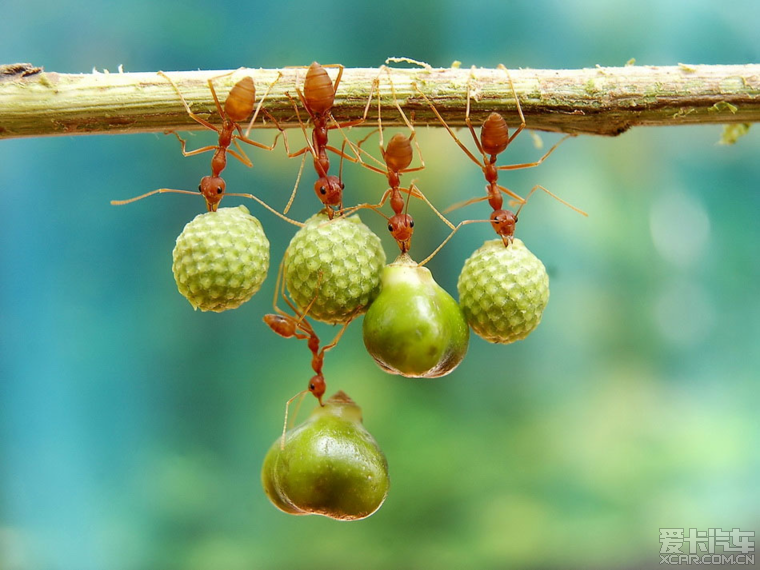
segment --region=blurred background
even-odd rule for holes
[[[174,287],[170,253],[183,225],[205,209],[200,198],[164,194],[118,209],[108,203],[162,187],[194,189],[209,169],[209,155],[184,158],[175,138],[156,135],[62,137],[0,141],[0,178],[7,199],[0,229],[0,564],[3,570],[335,568],[639,568],[659,565],[659,528],[760,529],[760,429],[757,418],[760,353],[760,223],[760,132],[753,130],[734,146],[719,146],[721,126],[634,129],[618,138],[571,139],[539,168],[503,174],[501,181],[519,194],[540,183],[591,214],[587,220],[545,195],[536,195],[521,216],[517,234],[545,263],[551,275],[551,299],[540,327],[524,342],[498,347],[473,336],[468,356],[455,373],[436,381],[407,380],[382,373],[364,350],[357,321],[325,362],[329,392],[344,389],[363,407],[365,424],[387,454],[393,484],[383,509],[365,521],[352,523],[284,515],[268,503],[258,479],[264,454],[280,432],[285,401],[304,387],[312,371],[305,343],[275,337],[260,318],[271,309],[276,269],[294,229],[251,203],[272,241],[272,268],[261,292],[240,309],[224,314],[196,313]],[[757,63],[760,59],[760,5],[752,0],[610,3],[599,0],[492,2],[245,2],[54,2],[3,0],[0,24],[0,63],[28,62],[59,72],[184,70],[307,65],[312,61],[376,68],[390,56],[407,56],[436,65],[566,68],[622,65],[632,57],[641,65]],[[420,186],[440,208],[483,192],[483,176],[442,129],[418,129],[427,168],[417,176]],[[253,192],[281,210],[293,186],[300,161],[246,147],[256,166],[252,171],[233,160],[225,172],[229,191]],[[428,267],[453,296],[462,262],[493,233],[478,223],[463,230]],[[346,165],[346,203],[376,201],[386,186],[381,176]],[[413,253],[423,258],[448,234],[421,202],[410,208],[417,221]],[[292,215],[302,220],[317,209],[308,164]],[[542,153],[528,134],[518,137],[502,164],[534,160]],[[389,258],[397,254],[380,217],[368,211],[361,216],[384,240]],[[452,213],[455,221],[488,215],[486,203]],[[189,145],[212,144],[213,135],[199,132]],[[317,331],[328,340],[335,330],[321,325]],[[559,138],[545,133],[544,148]]]

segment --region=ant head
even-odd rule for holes
[[[509,139],[508,127],[504,118],[498,113],[492,112],[483,123],[481,130],[481,144],[485,153],[492,156],[502,153],[507,147]]]
[[[498,235],[505,239],[511,240],[514,234],[517,217],[514,213],[508,210],[499,209],[492,212],[490,218],[492,226]]]
[[[322,398],[326,390],[326,383],[324,378],[322,374],[318,374],[313,376],[309,383],[308,390],[310,392],[317,398],[322,406]]]
[[[220,177],[212,176],[206,176],[201,179],[199,187],[200,192],[206,200],[208,211],[212,212],[217,210],[219,202],[220,202],[224,195],[226,184],[224,180]]]
[[[319,177],[314,186],[316,195],[325,206],[340,206],[342,203],[342,192],[344,185],[340,179],[334,175]]]
[[[414,221],[411,215],[400,213],[390,217],[388,225],[388,229],[400,248],[402,253],[406,253],[410,248],[412,235],[413,235]]]
[[[411,137],[407,137],[400,133],[396,133],[390,140],[385,151],[385,160],[387,165],[390,170],[397,172],[408,168],[412,161],[413,157],[413,151],[411,141]]]

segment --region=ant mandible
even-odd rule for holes
[[[524,129],[527,124],[508,69],[500,63],[498,67],[506,73],[521,122],[510,136],[508,126],[503,116],[495,112],[491,113],[482,124],[479,138],[470,118],[471,82],[468,82],[465,122],[482,157],[478,159],[459,139],[440,114],[436,107],[415,84],[416,89],[429,105],[436,116],[457,144],[474,163],[481,167],[487,182],[486,196],[470,199],[452,206],[444,211],[447,212],[487,199],[492,209],[490,222],[494,230],[502,239],[506,247],[511,240],[517,219],[517,214],[503,208],[503,198],[502,194],[506,194],[522,206],[527,200],[507,188],[498,184],[498,174],[500,170],[513,170],[536,167],[542,163],[560,144],[573,135],[567,135],[550,148],[541,158],[534,162],[496,166],[498,158]],[[581,214],[588,215],[562,200],[542,186],[535,186],[530,192],[540,189]]]
[[[376,79],[373,89],[377,90],[379,146],[383,162],[369,156],[383,167],[381,169],[361,161],[362,166],[387,177],[389,187],[384,193],[378,205],[363,204],[353,207],[351,212],[362,208],[370,208],[383,215],[379,210],[389,198],[394,215],[388,218],[388,229],[403,254],[410,249],[414,226],[414,220],[408,213],[409,197],[414,196],[425,201],[436,214],[453,230],[454,226],[444,217],[412,182],[408,188],[401,187],[400,176],[405,173],[416,172],[424,169],[425,165],[419,145],[416,138],[416,131],[399,104],[390,72],[388,66],[381,66],[380,73]],[[398,133],[393,136],[386,147],[384,146],[379,78],[383,71],[387,73],[394,104],[404,122],[411,132],[408,137]],[[414,152],[412,146],[413,141],[420,159],[420,166],[410,168]],[[374,130],[356,144],[361,151],[361,146],[375,132]],[[409,195],[405,203],[402,192]]]
[[[239,123],[246,120],[253,113],[251,126],[261,110],[269,117],[282,133],[282,130],[277,122],[262,106],[271,89],[281,77],[281,72],[268,87],[263,97],[255,108],[255,88],[253,80],[250,76],[246,76],[236,83],[230,91],[222,107],[212,81],[235,72],[207,79],[207,83],[222,121],[221,127],[216,126],[192,112],[191,108],[176,84],[170,77],[160,70],[158,74],[168,80],[178,95],[189,116],[203,126],[218,133],[218,144],[206,146],[190,151],[186,150],[186,141],[173,131],[180,142],[184,156],[192,156],[214,150],[214,154],[211,161],[211,175],[202,177],[198,190],[204,198],[209,212],[215,212],[224,195],[243,197],[252,199],[283,219],[291,223],[299,224],[282,215],[253,194],[243,193],[225,193],[226,183],[221,175],[227,164],[227,154],[231,155],[247,166],[252,168],[253,164],[240,146],[238,140],[269,151],[274,149],[277,143],[277,136],[271,146],[252,140],[247,136],[251,128],[244,134]],[[112,200],[111,205],[122,205],[131,203],[155,194],[166,193],[196,194],[186,190],[161,188],[127,200]],[[238,151],[229,148],[233,143]]]
[[[342,211],[342,193],[344,185],[340,177],[329,174],[330,163],[327,150],[354,163],[362,161],[358,156],[353,157],[328,144],[328,131],[336,128],[340,130],[362,124],[366,119],[372,97],[371,92],[362,118],[338,123],[332,114],[336,93],[342,77],[344,66],[337,64],[321,65],[314,61],[307,71],[302,91],[296,86],[296,91],[302,104],[309,115],[313,127],[311,141],[306,131],[306,126],[301,119],[296,103],[286,91],[286,95],[292,103],[307,145],[295,152],[290,152],[286,137],[284,140],[288,157],[292,158],[303,155],[307,152],[311,153],[318,178],[314,186],[316,195],[325,206],[330,220],[334,216],[335,210]],[[295,196],[300,178],[300,173],[284,213],[288,212]],[[324,67],[337,67],[339,70],[334,83]]]
[[[263,317],[264,322],[277,334],[285,338],[294,338],[307,340],[307,345],[312,355],[311,365],[314,373],[306,388],[288,400],[286,404],[282,444],[284,446],[285,433],[287,429],[289,406],[294,400],[308,392],[312,393],[319,402],[320,406],[324,405],[322,399],[326,390],[326,384],[322,369],[324,362],[325,353],[336,346],[352,319],[348,320],[341,328],[330,343],[320,348],[320,340],[307,318],[308,311],[316,299],[316,295],[302,313],[287,296],[285,292],[285,285],[281,275],[283,267],[281,263],[278,275],[273,302],[274,314],[268,314]],[[287,304],[295,314],[295,316],[288,314],[277,306],[277,297],[280,293]]]

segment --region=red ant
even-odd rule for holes
[[[311,366],[315,374],[310,380],[306,389],[300,392],[287,401],[286,405],[282,444],[284,446],[285,434],[287,427],[289,405],[297,398],[308,392],[312,393],[319,401],[320,406],[324,405],[322,399],[326,390],[326,382],[322,371],[325,353],[336,346],[351,321],[347,321],[335,336],[332,342],[320,348],[320,340],[306,316],[312,305],[316,300],[316,295],[302,313],[286,295],[281,263],[276,285],[273,306],[275,314],[268,314],[263,317],[264,322],[277,334],[285,338],[294,338],[306,340],[308,348],[312,354]],[[277,306],[277,298],[279,292],[296,316],[290,315]]]
[[[379,74],[373,89],[377,88],[379,146],[384,163],[372,158],[384,167],[382,169],[360,161],[361,165],[375,172],[385,175],[388,180],[389,187],[384,193],[379,203],[374,205],[364,204],[351,208],[351,212],[363,208],[370,208],[376,211],[389,199],[394,215],[388,218],[388,230],[396,241],[402,253],[408,253],[414,229],[414,220],[408,213],[408,200],[404,201],[402,192],[407,193],[408,197],[414,196],[424,200],[439,217],[453,230],[454,226],[429,202],[422,192],[411,183],[408,189],[401,187],[400,176],[405,173],[415,172],[425,169],[425,164],[416,138],[416,131],[406,116],[398,102],[389,68],[382,66],[380,72],[387,72],[395,106],[410,131],[408,138],[400,133],[395,134],[388,143],[387,149],[384,145],[381,112],[381,101],[379,89]],[[412,141],[414,141],[420,160],[420,166],[410,168],[413,157]],[[357,148],[361,149],[361,145],[375,132],[374,130],[357,143]]]
[[[328,144],[328,130],[336,128],[340,130],[361,124],[365,121],[372,98],[371,93],[362,118],[339,123],[333,118],[332,111],[337,90],[341,80],[344,68],[339,64],[335,64],[323,66],[314,61],[309,67],[304,81],[303,92],[296,85],[296,91],[300,100],[307,112],[313,125],[312,136],[310,141],[296,104],[292,97],[286,91],[286,96],[290,99],[308,145],[291,154],[285,137],[285,143],[288,157],[294,158],[310,151],[318,178],[314,186],[316,195],[325,206],[330,220],[334,215],[334,207],[342,212],[342,193],[344,185],[340,177],[328,174],[330,163],[327,153],[328,150],[343,158],[355,162],[361,162],[361,158],[348,156],[342,151]],[[325,67],[337,67],[339,71],[334,83],[330,78]],[[288,211],[293,200],[300,180],[300,173],[284,213]]]
[[[442,117],[437,109],[424,93],[415,85],[418,91],[428,103],[439,120],[466,155],[482,169],[487,183],[486,196],[471,199],[451,206],[446,212],[487,199],[493,211],[490,217],[490,222],[494,230],[504,241],[505,247],[511,241],[517,219],[517,214],[503,208],[503,193],[509,196],[522,205],[527,201],[507,188],[498,184],[498,171],[503,170],[514,170],[535,167],[539,165],[563,142],[572,135],[565,136],[535,162],[497,166],[496,162],[498,158],[527,125],[508,68],[499,63],[499,68],[506,72],[521,122],[518,128],[510,135],[506,121],[500,114],[492,112],[482,124],[480,137],[478,137],[470,119],[471,86],[468,82],[466,113],[465,120],[482,159],[478,159],[458,138]],[[532,188],[531,193],[537,189],[543,190],[567,206],[584,215],[588,214],[563,201],[540,185]]]
[[[218,127],[193,113],[175,82],[163,72],[157,73],[168,80],[179,96],[189,116],[203,126],[218,133],[219,137],[218,144],[187,151],[186,142],[177,133],[173,133],[181,143],[183,156],[191,156],[214,150],[214,154],[211,161],[211,175],[202,177],[198,190],[204,198],[209,212],[216,211],[220,202],[225,195],[226,184],[221,175],[227,164],[227,154],[231,155],[250,168],[252,163],[240,146],[238,141],[271,151],[276,147],[277,137],[271,146],[252,140],[244,133],[239,123],[245,120],[253,113],[252,124],[261,110],[281,129],[274,118],[265,110],[261,106],[281,74],[268,87],[254,112],[255,99],[255,86],[252,78],[248,75],[236,83],[228,94],[223,107],[218,99],[212,80],[229,74],[208,79],[207,83],[216,105],[217,111],[222,119],[222,126]],[[127,200],[112,200],[111,205],[122,205],[134,202],[155,194],[168,192],[186,194],[195,194],[195,192],[184,190],[161,188]],[[245,193],[228,193],[227,195],[253,199],[272,212],[291,223],[302,225],[280,214],[254,195]],[[228,147],[234,143],[238,151]]]

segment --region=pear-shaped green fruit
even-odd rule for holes
[[[419,266],[406,255],[402,255],[392,264],[385,267],[381,281],[381,291],[370,307],[364,318],[363,335],[365,346],[380,367],[388,372],[410,377],[440,377],[453,371],[466,355],[469,339],[469,329],[461,309],[455,300],[435,282],[429,269]]]
[[[486,241],[465,263],[458,281],[459,300],[466,318],[476,334],[493,343],[509,343],[526,338],[539,324],[549,299],[549,279],[543,263],[516,237],[508,247],[499,239]]]
[[[269,499],[276,507],[286,513],[298,515],[316,514],[339,520],[358,520],[368,517],[380,508],[388,493],[389,481],[387,460],[374,439],[362,424],[361,408],[342,392],[338,392],[326,401],[324,406],[318,406],[304,423],[288,431],[284,437],[276,440],[265,457],[262,472],[262,484]]]

